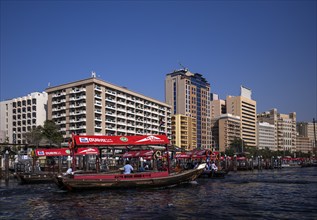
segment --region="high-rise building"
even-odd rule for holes
[[[265,149],[267,148],[272,151],[277,151],[277,146],[275,142],[275,126],[266,122],[258,122],[257,129],[258,129],[257,134],[258,135],[257,139],[258,145],[258,149]]]
[[[210,85],[204,77],[200,74],[196,73],[192,73],[186,69],[182,69],[180,70],[176,70],[173,72],[166,75],[165,82],[165,100],[167,104],[171,105],[172,110],[172,114],[181,114],[187,116],[192,117],[196,119],[197,133],[197,147],[202,149],[207,148],[211,148],[211,142],[210,107]]]
[[[30,131],[34,128],[40,125],[43,126],[45,121],[47,118],[47,99],[48,97],[46,92],[38,93],[40,92],[34,92],[26,96],[20,97],[5,101],[0,102],[0,129],[4,134],[6,141],[9,141],[9,143],[22,144],[27,144],[24,134]]]
[[[45,89],[48,94],[48,119],[52,119],[59,126],[61,131],[65,138],[69,137],[73,133],[77,134],[96,135],[132,135],[155,134],[167,134],[170,138],[171,134],[171,107],[167,104],[135,92],[131,91],[126,88],[109,83],[97,78],[93,73],[91,78],[85,79]]]
[[[242,86],[241,87],[241,92],[240,96],[227,96],[226,101],[227,114],[228,113],[240,117],[240,121],[241,137],[244,142],[249,147],[256,147],[257,145],[257,130],[256,125],[257,127],[256,108],[256,101],[252,100],[251,97],[251,90],[248,89]]]
[[[277,109],[272,109],[272,110],[258,114],[257,118],[259,122],[266,122],[275,126],[275,141],[277,148],[277,150],[283,151],[287,150],[291,152],[297,151],[296,150],[296,114],[295,112],[288,114],[281,114],[277,112]]]
[[[172,116],[172,144],[185,150],[192,150],[196,148],[197,148],[196,126],[196,119],[191,117],[179,114],[177,114]]]

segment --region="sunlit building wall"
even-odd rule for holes
[[[204,77],[200,74],[196,73],[192,73],[186,69],[182,69],[180,70],[176,70],[173,72],[166,75],[165,82],[165,99],[166,103],[172,107],[172,114],[181,114],[187,116],[192,117],[196,119],[197,143],[197,147],[202,149],[207,148],[211,148],[211,136],[210,113],[210,85]]]
[[[240,121],[241,137],[248,147],[256,147],[257,145],[257,127],[256,129],[257,124],[256,103],[256,101],[252,100],[251,97],[251,91],[243,87],[241,87],[241,95],[239,96],[227,96],[226,101],[227,114],[228,113],[240,117]]]
[[[197,148],[196,125],[196,119],[191,117],[179,114],[177,114],[172,116],[172,145],[176,146],[185,150],[192,150],[196,148]]]
[[[298,122],[296,126],[297,130],[299,136],[304,137],[308,137],[310,141],[313,148],[317,146],[315,146],[316,142],[317,130],[316,123],[315,125],[315,129],[313,122]]]
[[[272,151],[277,151],[277,146],[275,140],[275,126],[266,122],[258,122],[258,127],[257,125],[258,132],[257,130],[258,140],[258,149],[265,149],[267,148]]]
[[[241,121],[239,116],[235,116],[231,114],[222,114],[217,120],[219,136],[217,137],[216,132],[214,137],[217,141],[218,138],[219,147],[219,151],[224,153],[226,149],[230,147],[231,143],[236,139],[239,139],[241,136],[241,130],[240,125]]]
[[[296,114],[295,112],[287,114],[282,114],[277,112],[277,109],[272,109],[272,110],[258,114],[257,118],[259,122],[267,122],[275,126],[275,141],[277,146],[277,150],[283,151],[287,151],[286,150],[291,152],[296,151]]]
[[[296,141],[297,145],[296,146],[296,152],[308,153],[310,153],[308,152],[313,153],[313,148],[312,143],[310,139],[311,138],[301,136],[297,136]],[[300,157],[302,155],[296,155]]]
[[[27,144],[24,134],[30,131],[34,128],[40,125],[43,126],[45,121],[47,118],[47,103],[48,97],[46,92],[34,92],[25,96],[16,98],[10,100],[4,101],[0,103],[1,107],[1,119],[0,123],[2,132],[4,131],[5,139],[8,139],[10,143],[23,144]]]
[[[47,88],[48,98],[48,119],[52,119],[59,126],[61,131],[65,138],[70,136],[73,132],[75,134],[98,135],[135,135],[166,134],[171,139],[171,109],[169,105],[138,93],[131,91],[126,88],[112,84],[97,78],[93,73],[91,78],[81,80],[65,84]]]

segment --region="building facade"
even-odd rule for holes
[[[172,116],[172,144],[176,146],[185,150],[192,150],[196,148],[197,148],[196,125],[196,119],[191,117],[179,114],[177,114]]]
[[[313,153],[313,148],[312,143],[310,139],[310,138],[302,136],[297,136],[296,141],[297,145],[296,143],[296,152],[308,153],[310,153],[308,152]],[[296,155],[300,157],[302,155]]]
[[[241,137],[240,121],[240,117],[229,114],[224,114],[219,117],[220,118],[212,119],[216,121],[213,131],[213,137],[216,141],[215,145],[219,145],[216,147],[218,148],[220,152],[225,152],[226,149],[230,148],[231,143],[236,139]],[[217,134],[218,131],[218,136]]]
[[[257,145],[257,127],[256,129],[257,124],[256,103],[256,101],[252,100],[251,97],[251,90],[241,87],[241,95],[239,96],[228,96],[227,95],[226,102],[227,113],[240,117],[240,122],[241,138],[248,147],[256,147]]]
[[[295,112],[288,114],[281,114],[277,112],[277,109],[272,109],[272,110],[258,114],[257,117],[259,122],[266,122],[272,125],[274,125],[275,129],[275,145],[277,146],[277,150],[295,152],[296,150],[296,114]]]
[[[316,147],[317,132],[316,128],[317,130],[316,124],[314,127],[314,122],[298,122],[296,126],[297,132],[298,132],[298,136],[302,137],[306,137],[309,138],[310,144],[311,142],[311,146],[314,150]]]
[[[212,119],[217,118],[221,116],[222,114],[226,114],[226,104],[225,100],[217,99],[219,100],[213,100],[210,102],[210,106],[211,114],[210,112],[211,118]]]
[[[210,104],[210,85],[205,78],[203,78],[201,74],[196,73],[192,73],[186,69],[180,69],[166,75],[165,82],[165,99],[166,103],[170,105],[172,109],[172,114],[181,114],[187,116],[192,117],[196,119],[197,143],[197,148],[205,149],[206,148],[211,148],[211,137]]]
[[[34,128],[40,125],[43,126],[45,121],[47,118],[47,103],[48,97],[46,92],[34,92],[26,96],[20,97],[5,101],[1,102],[0,105],[1,113],[0,111],[1,118],[0,124],[2,133],[4,133],[5,138],[9,143],[22,144],[27,144],[24,134],[30,131]]]
[[[258,129],[257,134],[258,149],[265,149],[267,148],[272,151],[277,151],[277,146],[275,142],[275,126],[266,122],[258,122],[257,129]]]
[[[59,127],[62,133],[65,138],[70,137],[72,133],[76,134],[97,135],[132,135],[165,134],[171,139],[171,107],[165,103],[159,101],[129,90],[123,87],[114,85],[97,78],[93,74],[90,78],[48,88],[45,90],[48,94],[48,119],[54,120]]]

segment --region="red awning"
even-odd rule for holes
[[[175,158],[178,159],[187,159],[191,158],[192,154],[192,152],[183,152],[179,153],[176,153]]]
[[[141,157],[147,158],[149,157],[153,157],[151,156],[155,153],[154,152],[153,150],[142,150],[140,151],[130,151],[123,154],[123,157],[126,158]]]
[[[200,158],[198,159],[202,158],[205,158],[206,156],[206,150],[196,150],[192,152],[192,158]]]
[[[70,149],[68,148],[59,148],[55,149],[35,149],[35,152],[36,156],[66,156],[70,155]],[[76,153],[74,154],[77,155],[99,154],[98,148],[78,148]]]
[[[73,137],[76,144],[77,145],[83,145],[87,146],[88,145],[109,146],[118,146],[137,145],[160,145],[169,144],[170,142],[166,135],[153,135],[131,136],[90,136],[74,135]]]

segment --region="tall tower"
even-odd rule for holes
[[[252,100],[251,97],[251,90],[248,89],[242,86],[241,87],[241,95],[235,97],[231,96],[227,96],[226,102],[227,106],[227,113],[240,117],[240,121],[241,137],[244,142],[250,147],[256,147],[257,145],[257,124],[256,105],[256,101]]]
[[[187,116],[192,117],[196,119],[197,143],[197,147],[202,149],[207,148],[211,148],[211,136],[210,113],[210,85],[204,77],[200,74],[196,73],[192,73],[186,69],[180,69],[166,75],[165,82],[165,102],[172,107],[172,114],[181,114]]]

